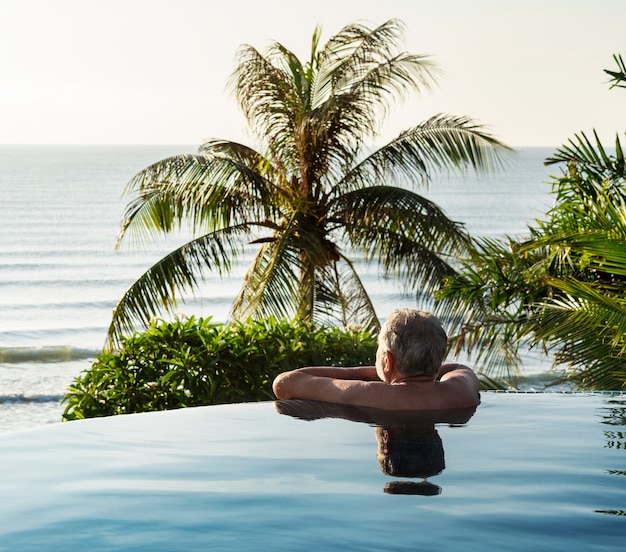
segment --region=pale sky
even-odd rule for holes
[[[238,46],[246,42],[263,51],[273,39],[307,59],[313,30],[318,23],[323,26],[323,41],[343,26],[356,21],[378,24],[394,17],[402,20],[407,27],[406,50],[431,55],[444,72],[438,88],[423,96],[416,96],[395,112],[383,134],[389,137],[439,112],[469,116],[488,127],[497,136],[511,146],[560,146],[576,133],[596,129],[607,144],[626,129],[626,89],[609,89],[603,69],[614,68],[613,53],[626,54],[626,0],[426,0],[319,0],[312,2],[287,0],[0,0],[0,144],[196,144],[214,136],[252,144],[237,106],[225,88]]]

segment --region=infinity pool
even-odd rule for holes
[[[483,403],[473,412],[438,413],[432,416],[382,416],[380,412],[341,409],[318,403],[290,402],[216,406],[73,422],[0,436],[2,499],[0,506],[0,550],[421,550],[622,550],[626,535],[626,395],[483,393]]]

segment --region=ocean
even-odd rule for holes
[[[183,242],[185,236],[175,236],[139,249],[126,246],[116,252],[115,244],[125,203],[122,193],[124,186],[140,169],[171,155],[196,151],[195,146],[40,146],[0,146],[0,197],[3,203],[0,224],[0,433],[26,429],[60,421],[63,408],[61,401],[72,380],[89,366],[103,346],[113,308],[130,284],[161,256]],[[491,176],[442,177],[421,193],[439,204],[452,219],[462,222],[474,236],[525,235],[528,226],[545,214],[552,202],[548,179],[560,169],[542,165],[554,148],[520,148],[507,168]],[[228,279],[210,278],[199,295],[182,308],[181,313],[214,318],[218,323],[226,320],[231,302],[241,280],[240,272]],[[374,268],[364,266],[365,282],[380,317],[401,306],[414,306],[414,298],[403,295],[401,287],[382,280]],[[550,364],[529,356],[525,368],[527,374],[542,374]]]

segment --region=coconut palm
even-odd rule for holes
[[[379,325],[372,303],[355,267],[356,260],[378,262],[384,275],[399,278],[408,289],[432,289],[453,271],[451,260],[466,247],[468,238],[462,226],[446,217],[439,207],[414,191],[440,171],[495,168],[509,149],[467,117],[437,115],[403,132],[382,147],[372,147],[393,100],[402,99],[410,92],[423,92],[433,84],[438,70],[427,56],[407,54],[400,47],[403,25],[393,19],[374,29],[358,24],[346,26],[321,47],[319,27],[313,34],[310,58],[305,64],[283,45],[275,42],[264,56],[251,46],[242,46],[229,84],[260,146],[259,150],[227,140],[211,139],[201,145],[197,153],[167,158],[138,173],[126,188],[131,197],[125,213],[120,237],[148,238],[171,231],[189,220],[195,238],[157,262],[130,287],[115,309],[108,336],[112,344],[138,322],[145,324],[160,308],[171,309],[178,295],[196,288],[207,270],[227,275],[244,253],[255,253],[231,312],[232,319],[270,316],[351,323],[375,330]]]

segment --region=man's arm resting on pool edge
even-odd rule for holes
[[[382,383],[377,374],[375,367],[340,368],[336,367],[307,367],[279,374],[273,382],[273,391],[278,399],[288,399],[295,398],[313,400],[344,402],[346,393],[353,390],[367,386],[367,382],[377,382]],[[358,384],[363,381],[363,386]]]

